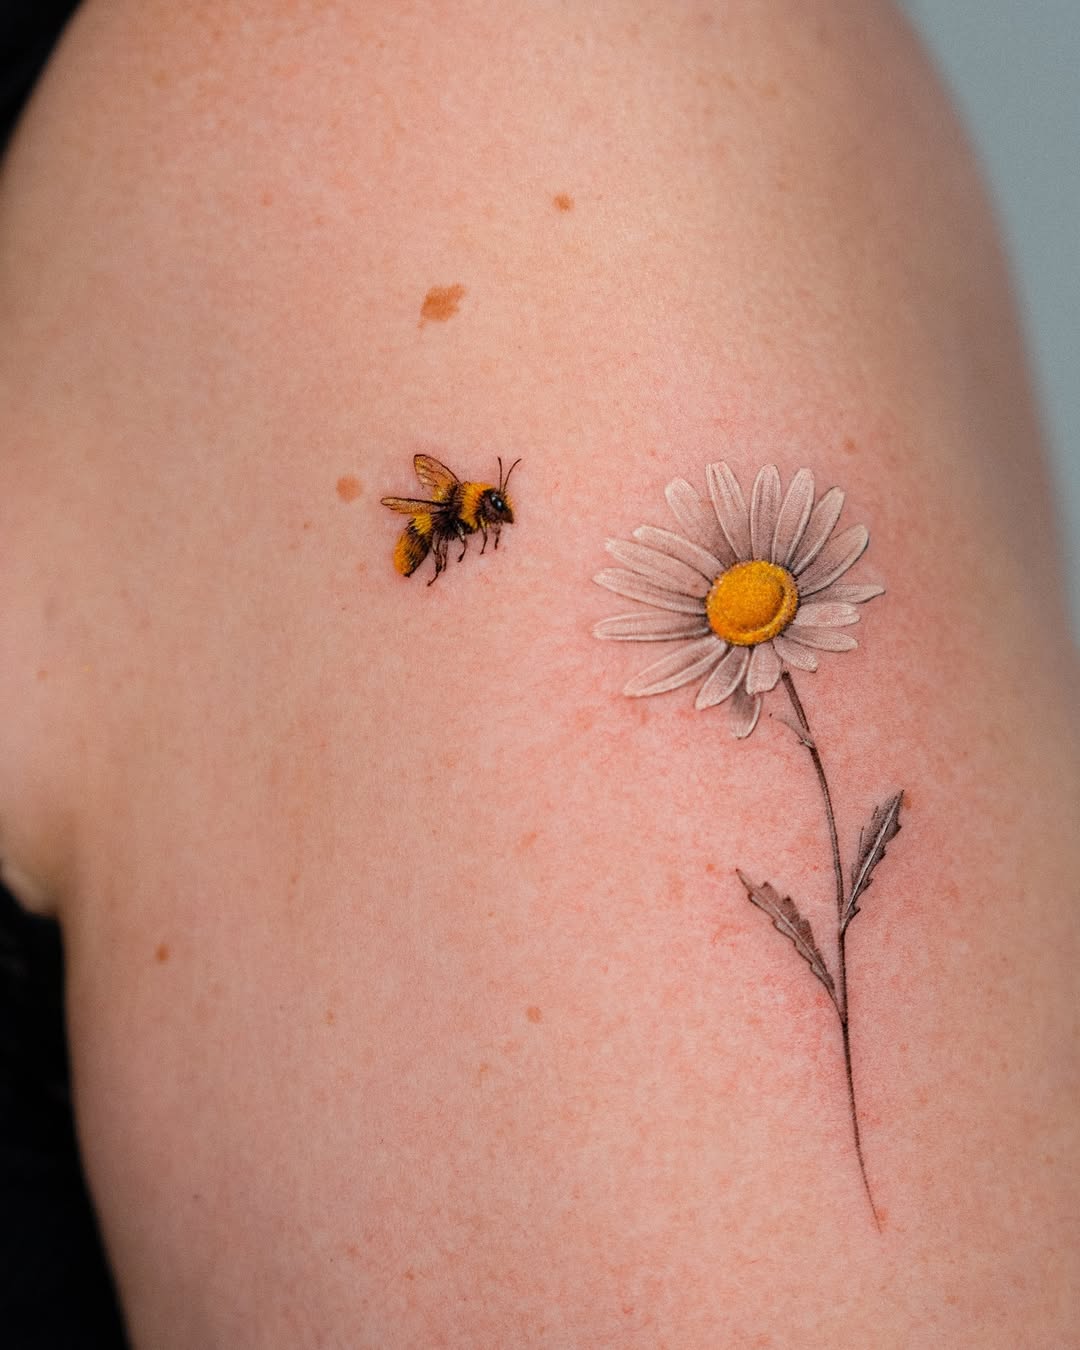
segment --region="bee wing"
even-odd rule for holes
[[[417,454],[414,458],[414,469],[421,484],[431,490],[437,501],[445,500],[459,481],[456,475],[437,459],[425,454]]]
[[[406,515],[415,516],[421,514],[431,513],[434,507],[437,510],[441,503],[428,500],[389,496],[381,499],[382,504],[395,511]]]

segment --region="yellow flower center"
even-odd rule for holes
[[[794,577],[784,568],[763,559],[735,564],[716,579],[705,600],[706,615],[713,632],[728,643],[739,646],[752,646],[772,639],[788,626],[798,610],[799,598]]]

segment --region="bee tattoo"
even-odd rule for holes
[[[500,456],[498,486],[480,482],[462,481],[446,466],[429,455],[417,454],[413,462],[418,481],[431,493],[430,499],[389,496],[382,498],[382,504],[394,511],[411,517],[394,548],[394,565],[406,577],[416,571],[430,552],[434,556],[435,570],[427,585],[432,584],[447,566],[450,543],[456,540],[462,545],[458,560],[465,557],[469,535],[479,532],[483,537],[482,555],[491,534],[497,550],[502,526],[514,522],[512,505],[506,490],[511,473],[520,461],[516,460],[504,474]]]

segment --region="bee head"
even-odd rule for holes
[[[513,510],[509,499],[503,490],[496,488],[490,488],[483,494],[484,508],[484,515],[490,523],[513,523]]]
[[[506,491],[510,476],[520,460],[516,460],[504,474],[502,461],[500,456],[498,460],[500,473],[498,487],[489,489],[484,495],[485,513],[490,521],[501,523],[513,523],[514,517],[511,503]]]

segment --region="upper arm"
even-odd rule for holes
[[[1066,1220],[1072,963],[1068,642],[1035,451],[1037,436],[994,235],[961,137],[909,38],[876,6],[731,5],[650,15],[620,4],[570,22],[559,9],[462,7],[451,43],[431,16],[409,7],[252,7],[242,27],[154,5],[87,6],[5,169],[5,379],[14,410],[0,498],[13,614],[4,647],[0,821],[15,861],[53,881],[66,931],[82,1136],[128,1309],[150,1343],[226,1337],[237,1324],[417,1340],[435,1325],[454,1344],[600,1340],[713,1344],[733,1326],[795,1345],[806,1308],[840,1340],[904,1344],[933,1309],[950,1343],[1063,1328],[1064,1282],[997,1306],[985,1254],[1016,1283],[1051,1262]],[[904,788],[904,820],[849,936],[853,1047],[884,1236],[872,1231],[851,1158],[841,1052],[827,991],[747,900],[734,869],[795,897],[828,947],[834,894],[830,842],[815,769],[777,687],[752,738],[733,742],[723,709],[695,710],[693,687],[633,701],[620,693],[656,645],[596,643],[593,624],[636,607],[592,585],[608,537],[677,524],[664,488],[725,460],[748,490],[762,464],[846,490],[840,526],[866,524],[871,541],[856,578],[887,589],[864,609],[857,648],[796,679],[833,787],[845,879],[874,806]],[[417,451],[476,481],[516,456],[514,517],[497,554],[471,549],[430,587],[394,572],[393,546],[404,522],[378,499],[413,493]],[[879,1287],[882,1260],[908,1272],[906,1300]]]

